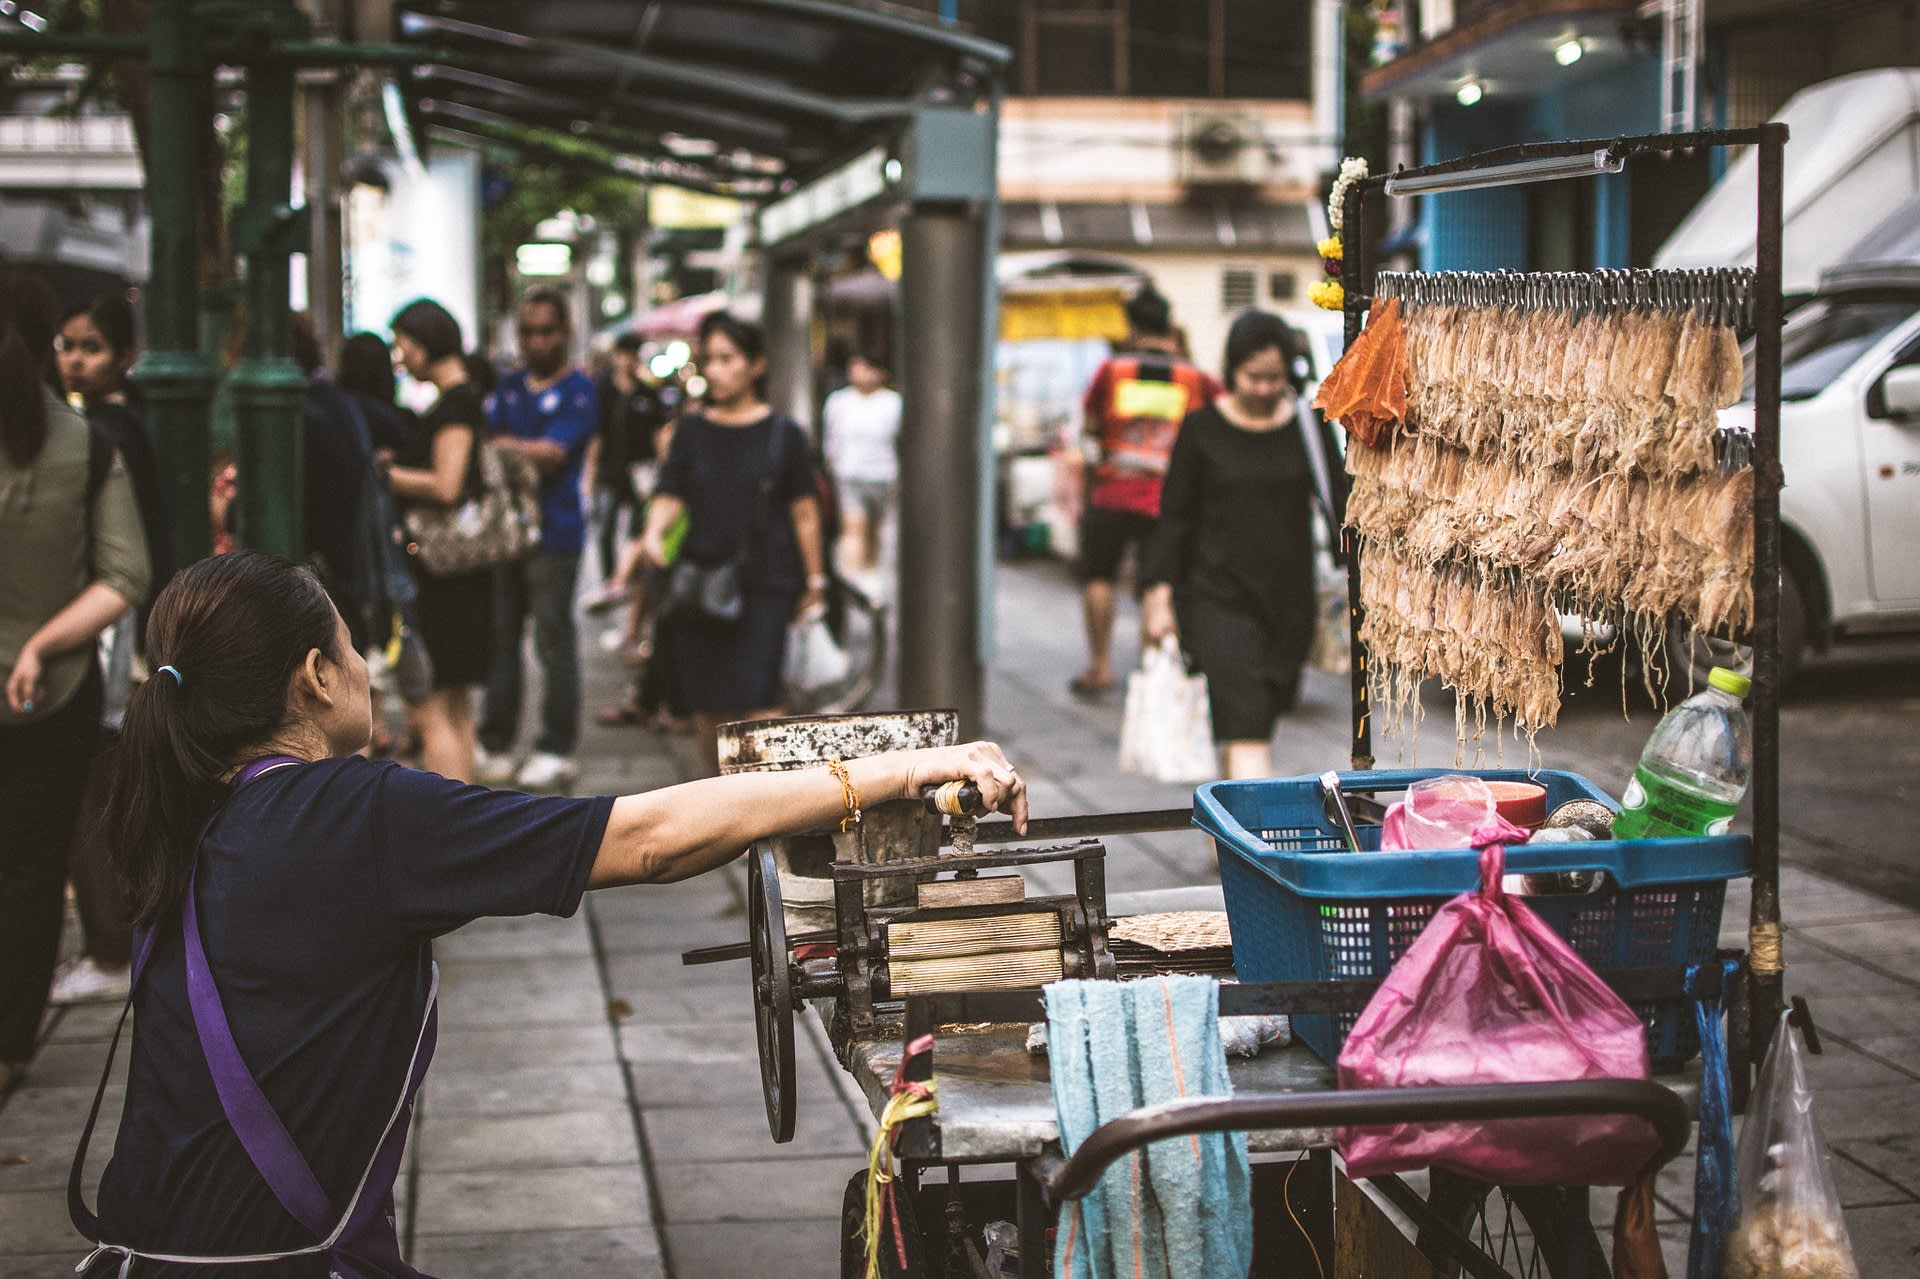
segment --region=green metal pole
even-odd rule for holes
[[[297,212],[290,206],[293,162],[295,83],[290,64],[270,57],[247,67],[248,148],[247,205],[240,227],[246,255],[246,312],[245,357],[232,376],[238,450],[240,539],[246,546],[304,560],[302,404],[307,390],[307,377],[290,357],[290,247]]]
[[[198,339],[198,185],[209,121],[202,113],[203,91],[212,74],[194,40],[193,0],[152,0],[149,30],[150,102],[146,184],[152,225],[149,278],[146,293],[149,345],[138,372],[164,473],[174,562],[182,567],[206,556],[211,543],[208,495],[211,468],[209,408],[217,375],[214,366],[200,354]]]

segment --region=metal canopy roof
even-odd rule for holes
[[[779,195],[890,133],[921,104],[968,105],[984,99],[1010,56],[1005,48],[946,26],[863,5],[822,0],[420,0],[395,7],[398,37],[439,49],[440,58],[413,69],[405,92],[420,121],[435,130],[506,147],[561,138],[594,144],[636,178],[761,199]]]

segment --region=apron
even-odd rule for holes
[[[416,1040],[407,1078],[381,1137],[344,1211],[336,1213],[311,1169],[239,1054],[202,942],[191,879],[181,907],[180,925],[185,945],[189,1001],[196,1030],[223,1111],[247,1155],[276,1199],[318,1242],[294,1250],[250,1255],[184,1255],[150,1252],[103,1240],[99,1221],[83,1202],[83,1167],[128,1011],[154,947],[157,928],[146,929],[135,958],[130,989],[70,1173],[67,1202],[73,1224],[96,1248],[74,1269],[86,1274],[104,1254],[121,1255],[118,1277],[126,1279],[136,1258],[186,1265],[226,1265],[274,1261],[312,1255],[325,1257],[332,1279],[381,1279],[416,1275],[400,1258],[392,1197],[414,1098],[430,1064],[437,1040],[438,966],[434,964],[426,1010]],[[305,762],[288,756],[271,756],[248,765],[235,780],[235,789],[272,770]]]

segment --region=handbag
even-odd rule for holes
[[[774,419],[767,469],[758,484],[750,528],[731,559],[711,564],[701,564],[684,555],[678,557],[669,571],[666,597],[662,604],[662,616],[669,616],[688,608],[715,621],[732,622],[739,621],[745,610],[745,580],[749,554],[767,528],[771,504],[783,454],[786,422]]]
[[[465,500],[455,505],[411,505],[403,516],[410,552],[425,570],[439,576],[451,576],[489,568],[524,558],[538,547],[540,540],[540,476],[531,460],[484,440],[477,443]]]

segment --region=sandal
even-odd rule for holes
[[[1097,683],[1089,680],[1083,676],[1077,676],[1069,681],[1069,691],[1075,697],[1083,701],[1100,701],[1115,688],[1115,682],[1110,680],[1103,683]]]
[[[617,706],[598,712],[595,716],[595,722],[603,726],[613,727],[630,726],[642,726],[648,723],[651,717],[647,711],[631,702],[623,702]]]

